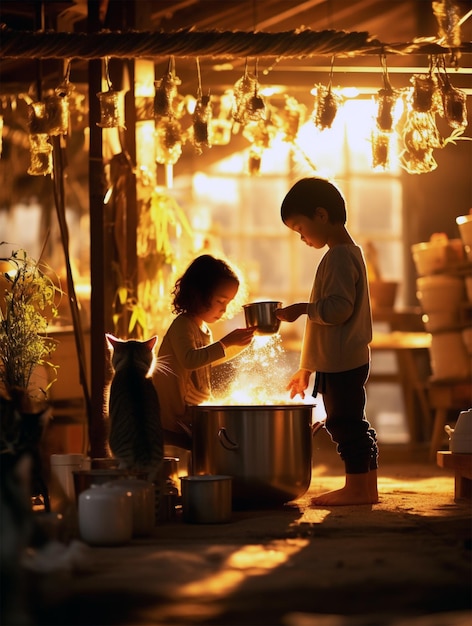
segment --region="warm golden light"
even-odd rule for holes
[[[278,333],[271,335],[255,335],[250,346],[235,359],[233,378],[223,397],[215,397],[209,404],[238,405],[263,405],[314,404],[314,399],[308,393],[303,401],[299,396],[291,400],[286,387],[291,374],[291,366],[287,360],[281,337]],[[274,371],[278,373],[274,379]]]
[[[285,565],[289,560],[308,545],[309,541],[305,539],[295,539],[287,540],[274,541],[266,545],[247,545],[232,553],[222,565],[220,572],[182,586],[179,591],[179,596],[183,598],[200,596],[205,595],[222,596],[232,592],[250,577],[265,575],[275,568]]]

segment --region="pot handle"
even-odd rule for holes
[[[325,427],[325,421],[327,420],[320,420],[322,421],[317,421],[313,423],[311,427],[312,431],[312,436],[313,436],[320,430]]]
[[[227,450],[235,450],[239,449],[239,444],[236,443],[231,440],[228,436],[226,430],[226,428],[222,427],[221,427],[218,432],[218,437],[222,446]]]

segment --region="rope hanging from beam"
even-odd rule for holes
[[[135,31],[119,32],[104,31],[97,33],[75,33],[40,31],[15,31],[4,28],[0,30],[0,58],[61,59],[67,58],[94,59],[107,57],[124,58],[148,58],[173,56],[184,58],[200,58],[227,59],[233,57],[256,57],[303,58],[325,55],[341,57],[375,54],[413,54],[444,55],[452,51],[429,39],[420,39],[407,43],[388,44],[371,37],[367,32],[351,32],[331,30],[317,31],[307,30],[272,33],[233,31],[197,31],[185,29],[168,33]],[[472,52],[471,42],[454,50],[460,52]]]

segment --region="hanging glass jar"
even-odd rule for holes
[[[102,128],[107,128],[124,127],[124,94],[123,92],[110,89],[109,91],[103,92],[99,92],[97,95],[100,102],[100,122],[96,125]]]

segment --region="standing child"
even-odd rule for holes
[[[312,177],[300,180],[290,189],[282,203],[281,218],[286,226],[297,233],[306,245],[319,249],[329,246],[318,266],[309,302],[293,304],[277,310],[277,315],[282,321],[293,322],[303,315],[307,315],[299,370],[293,375],[288,384],[291,398],[299,393],[303,399],[312,373],[316,372],[313,396],[322,393],[326,414],[326,429],[337,446],[337,450],[345,465],[345,484],[343,488],[320,495],[311,501],[316,505],[339,505],[372,504],[378,502],[377,480],[378,454],[376,433],[365,417],[366,392],[365,388],[370,366],[370,342],[372,338],[372,319],[366,267],[361,248],[355,244],[346,227],[346,212],[345,201],[339,190],[327,180]]]
[[[196,258],[176,282],[173,294],[173,311],[178,314],[171,324],[164,337],[158,353],[158,366],[152,378],[159,396],[165,443],[191,450],[191,406],[200,404],[211,399],[211,367],[213,362],[232,358],[245,346],[250,345],[255,329],[247,328],[235,329],[217,342],[213,341],[212,333],[208,325],[220,320],[224,315],[228,305],[235,297],[239,288],[239,279],[226,262],[206,254]],[[232,351],[231,346],[240,346]]]

